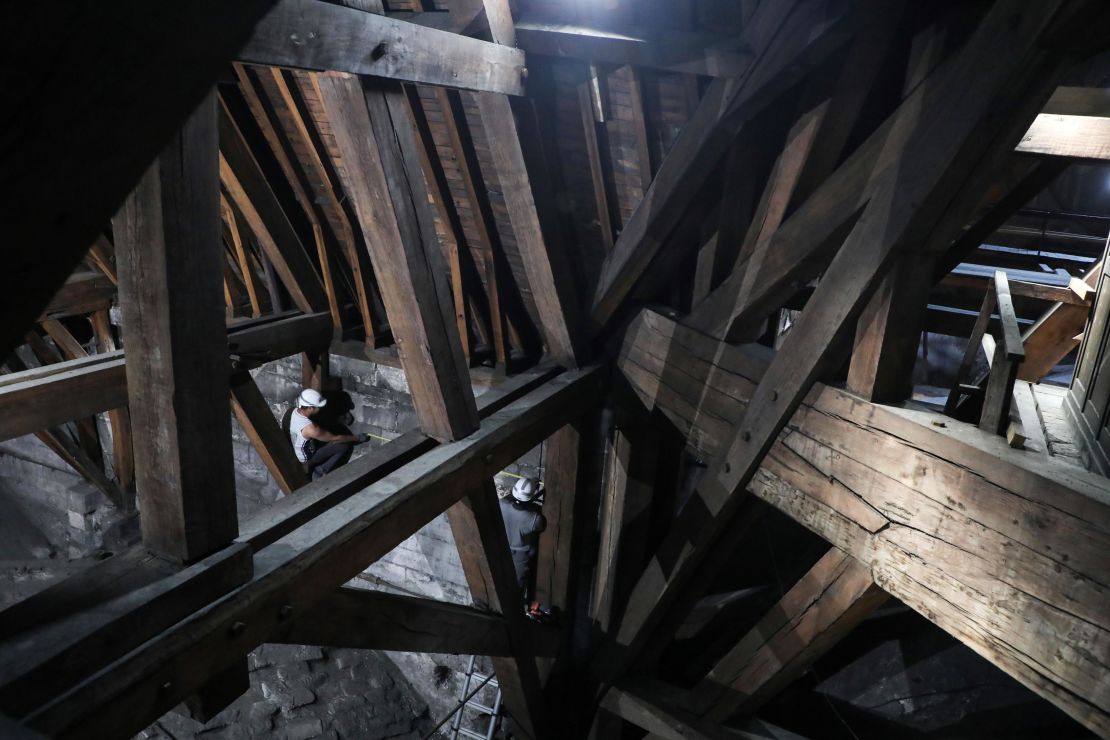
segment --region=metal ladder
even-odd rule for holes
[[[502,693],[495,676],[478,673],[476,669],[476,657],[471,655],[459,700],[460,705],[456,711],[451,726],[451,740],[457,740],[460,736],[476,740],[492,740],[501,720]],[[489,724],[484,735],[462,727],[463,716],[467,707],[489,716]],[[496,693],[492,706],[476,701],[475,697],[485,687],[495,689]],[[476,680],[477,684],[471,689]]]

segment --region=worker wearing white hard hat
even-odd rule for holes
[[[510,495],[501,499],[501,509],[507,532],[510,549],[519,587],[525,604],[531,603],[536,560],[538,555],[539,536],[546,527],[546,520],[542,512],[542,508],[536,500],[542,489],[542,484],[537,480],[529,478],[521,478],[515,484]]]
[[[319,391],[307,387],[300,393],[295,407],[288,416],[288,433],[297,458],[312,479],[319,478],[344,464],[350,459],[354,445],[369,441],[369,435],[337,434],[330,432],[314,421],[328,402]]]

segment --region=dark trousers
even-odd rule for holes
[[[314,481],[348,462],[352,454],[354,445],[349,442],[334,442],[322,444],[310,439],[307,451],[308,457],[306,468]]]

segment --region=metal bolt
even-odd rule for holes
[[[160,686],[160,691],[167,692],[171,690],[173,686],[172,682],[167,681]]]
[[[230,627],[229,631],[231,635],[236,637],[241,635],[245,632],[246,628],[246,624],[241,621],[235,621]]]
[[[388,43],[384,41],[375,46],[371,53],[372,60],[377,61],[388,53]]]

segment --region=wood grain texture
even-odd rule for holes
[[[1110,688],[1099,678],[1107,659],[1110,594],[1099,573],[1110,533],[1110,499],[1102,479],[1065,463],[1008,448],[1005,440],[936,414],[869,404],[842,391],[817,384],[811,391],[763,462],[748,489],[873,569],[876,582],[990,661],[1097,732],[1106,732],[1110,718]],[[726,444],[770,358],[757,347],[728,347],[657,314],[643,312],[628,334],[618,365],[645,403],[660,409],[688,436],[688,444],[708,456]]]
[[[222,248],[219,236],[218,165],[216,99],[213,93],[196,111],[130,197],[114,223],[124,328],[129,355],[126,365],[129,403],[133,426],[137,484],[144,543],[178,562],[192,562],[231,542],[237,533],[224,320],[221,291]]]
[[[414,153],[412,122],[396,117],[405,104],[400,89],[368,90],[365,95],[357,78],[330,74],[319,78],[319,89],[342,156],[349,170],[350,193],[381,287],[382,295],[422,430],[443,440],[464,437],[478,427],[477,412],[453,311],[454,303],[426,197],[415,197],[425,187],[417,162],[405,162],[402,152]],[[389,100],[394,100],[401,106],[391,108]],[[371,117],[367,105],[375,107]]]
[[[524,64],[524,53],[513,48],[316,0],[278,0],[275,7],[257,26],[249,41],[236,56],[241,61],[261,65],[323,71],[332,71],[511,95],[523,95],[522,71]]]

